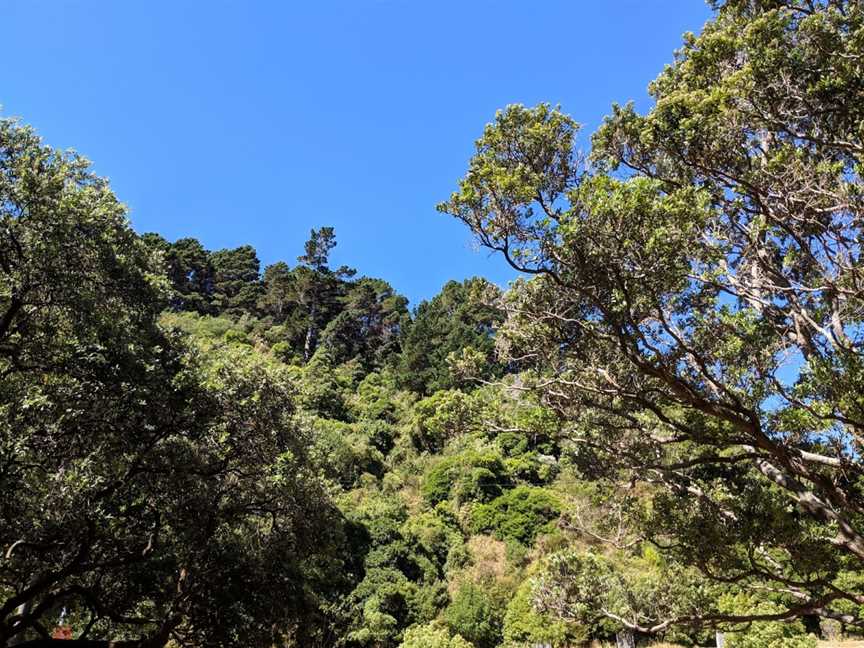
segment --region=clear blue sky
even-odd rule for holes
[[[16,116],[35,126],[50,145],[83,152],[129,206],[137,231],[157,231],[169,239],[193,235],[210,249],[252,243],[264,265],[283,258],[293,264],[311,227],[333,225],[339,242],[333,261],[354,266],[363,274],[384,277],[414,302],[433,296],[447,279],[483,275],[503,285],[512,275],[502,262],[472,248],[466,228],[433,210],[436,203],[447,197],[464,171],[475,140],[497,109],[511,103],[557,102],[591,132],[614,101],[635,100],[640,108],[649,106],[645,85],[669,62],[685,31],[698,31],[710,12],[701,0],[583,0],[517,1],[431,0],[258,1],[177,0],[0,0],[6,56],[0,70],[0,101],[3,116]]]

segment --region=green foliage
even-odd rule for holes
[[[417,518],[409,518],[403,504],[399,498],[368,490],[356,493],[357,499],[343,504],[347,516],[366,528],[364,576],[348,598],[348,626],[347,637],[352,644],[366,646],[396,646],[402,637],[403,630],[413,624],[424,623],[433,620],[447,600],[446,588],[442,580],[444,562],[451,546],[461,544],[461,536],[453,525],[431,513]]]
[[[464,637],[476,648],[493,648],[499,644],[501,639],[503,611],[494,599],[489,595],[485,589],[472,583],[466,583],[459,588],[450,604],[443,613],[443,620],[454,634]]]
[[[295,279],[288,265],[282,260],[265,268],[261,282],[261,293],[257,305],[262,314],[272,317],[275,322],[282,323],[286,320],[294,307]]]
[[[324,326],[335,318],[338,313],[337,301],[342,289],[343,280],[354,275],[356,270],[344,266],[334,271],[329,268],[329,256],[336,243],[333,227],[324,227],[319,230],[312,230],[309,239],[305,244],[305,254],[298,257],[299,266],[295,274],[296,282],[297,301],[305,316],[306,330],[303,342],[303,360],[308,362],[318,347],[319,335]]]
[[[733,648],[817,648],[817,638],[807,633],[803,624],[799,619],[785,622],[774,621],[753,624],[743,630],[726,633],[726,646]],[[732,614],[769,614],[783,612],[783,607],[769,601],[757,601],[747,595],[739,594],[734,596],[723,597],[720,602],[721,608]]]
[[[340,483],[345,489],[358,485],[362,475],[369,474],[379,476],[383,474],[383,455],[365,430],[356,425],[332,420],[316,418],[312,424],[316,450],[320,455],[320,462],[329,478]]]
[[[720,591],[696,571],[676,563],[666,564],[654,550],[639,554],[633,551],[619,551],[605,555],[592,551],[578,551],[570,549],[550,555],[534,584],[532,597],[537,608],[544,613],[580,623],[595,636],[622,631],[622,620],[630,621],[648,635],[667,630],[663,622],[654,625],[654,620],[671,620],[687,617],[697,611],[703,614],[718,614],[717,602]]]
[[[428,503],[434,505],[453,495],[459,504],[471,501],[486,502],[498,496],[511,482],[500,455],[493,451],[469,451],[446,457],[434,464],[424,477],[421,491],[424,498]]]
[[[548,523],[556,519],[560,513],[560,504],[555,496],[545,489],[521,485],[504,493],[487,504],[480,504],[473,509],[471,515],[471,527],[474,532],[492,532],[498,539],[515,541],[525,545],[531,545],[538,534],[542,533]]]
[[[282,261],[269,265],[260,276],[260,266],[255,249],[247,244],[231,250],[207,251],[196,239],[186,238],[170,243],[157,234],[146,234],[142,238],[161,263],[172,290],[168,295],[171,310],[194,312],[249,323],[255,342],[262,341],[275,348],[274,355],[287,363],[309,362],[322,341],[327,348],[326,353],[337,364],[357,359],[366,371],[387,366],[400,351],[403,331],[410,319],[406,300],[385,281],[366,277],[352,282],[355,271],[347,267],[329,268],[329,255],[336,243],[334,229],[325,227],[312,233],[297,267],[292,268]]]
[[[281,341],[274,344],[271,348],[271,352],[274,357],[286,364],[294,364],[299,360],[299,356],[297,356],[289,342]]]
[[[43,634],[63,610],[76,632],[103,639],[149,636],[153,648],[173,639],[193,646],[344,646],[348,648],[494,648],[543,644],[561,648],[630,628],[667,640],[702,645],[715,623],[727,624],[729,648],[813,648],[799,615],[815,609],[856,622],[862,611],[861,452],[864,312],[861,59],[864,12],[856,2],[727,2],[698,36],[692,36],[649,88],[657,102],[646,114],[617,104],[593,138],[589,165],[575,150],[579,125],[557,108],[508,106],[485,128],[457,191],[439,208],[466,223],[482,243],[531,276],[503,293],[481,278],[449,283],[413,311],[389,283],[330,265],[337,238],[331,226],[312,230],[296,265],[276,261],[263,270],[252,246],[208,252],[196,239],[134,234],[106,181],[93,175],[85,159],[44,147],[31,129],[0,119],[0,645]]]
[[[588,640],[588,628],[574,623],[569,623],[539,612],[534,607],[532,584],[530,580],[526,580],[519,588],[508,604],[503,623],[503,636],[506,646],[549,645],[553,648],[563,648],[567,646],[584,643]]]
[[[458,390],[438,391],[431,396],[420,401],[415,406],[415,423],[412,435],[415,443],[419,448],[433,452],[440,452],[447,442],[476,428],[479,412],[476,402],[468,395]]]
[[[171,244],[155,232],[142,235],[142,240],[155,252],[161,256],[161,260],[164,264],[167,276],[173,290],[170,299],[170,305],[173,310],[207,313],[212,309],[210,304],[214,278],[214,268],[209,254],[197,240],[192,238],[182,238]]]
[[[343,361],[356,357],[360,359],[367,370],[383,366],[389,357],[399,350],[402,328],[408,320],[407,300],[394,292],[391,286],[382,280],[362,278],[349,286],[342,300],[342,312],[328,323],[322,334],[322,343],[330,347],[337,358]]]
[[[816,637],[799,632],[801,624],[793,624],[792,628],[788,624],[774,623],[756,624],[751,631],[743,633],[731,633],[725,645],[731,648],[816,648],[817,644]]]
[[[459,459],[455,456],[441,461],[428,472],[423,481],[422,492],[424,499],[430,504],[434,505],[448,498],[452,487],[457,475],[456,471]]]
[[[404,524],[401,531],[407,541],[433,559],[437,567],[443,576],[445,562],[453,551],[461,547],[463,543],[462,534],[454,519],[445,512],[437,508],[436,510],[413,515]]]
[[[259,278],[260,263],[253,247],[245,245],[237,248],[220,250],[211,254],[210,259],[213,269],[213,288],[212,303],[217,312],[235,315],[255,312],[260,290]]]
[[[224,339],[230,330],[234,330],[237,325],[234,320],[226,317],[201,316],[196,313],[188,312],[177,312],[165,311],[160,317],[161,324],[168,329],[176,329],[197,338],[215,341]]]
[[[171,631],[203,646],[271,645],[273,628],[288,628],[315,609],[310,564],[325,559],[341,531],[340,515],[331,506],[307,450],[311,443],[293,416],[294,387],[284,369],[242,346],[216,339],[197,342],[160,328],[158,316],[169,294],[148,249],[129,227],[124,210],[104,180],[93,175],[85,159],[45,148],[31,130],[0,120],[0,392],[0,543],[5,549],[0,590],[0,644],[34,636],[65,608],[95,637],[150,636],[155,645],[164,645]],[[182,325],[214,327],[192,314],[174,319]]]
[[[410,403],[404,401],[404,397],[397,392],[395,381],[389,372],[369,372],[359,383],[355,392],[350,400],[350,406],[353,416],[359,419],[382,421],[393,423],[406,415],[403,409],[410,407]]]
[[[497,309],[488,304],[498,296],[498,290],[484,279],[474,278],[461,283],[453,281],[447,283],[439,294],[430,301],[421,303],[416,309],[413,321],[408,329],[402,344],[403,352],[399,361],[397,374],[401,386],[425,395],[459,386],[459,381],[451,374],[449,357],[453,354],[457,357],[470,347],[475,354],[480,353],[486,360],[478,378],[484,378],[500,373],[500,368],[494,363],[492,333],[502,317]]]
[[[433,623],[425,625],[413,627],[406,632],[404,639],[399,648],[470,648],[473,646],[458,635],[451,635],[446,628],[438,624]]]
[[[326,418],[337,420],[343,420],[347,417],[346,402],[346,391],[351,385],[351,377],[343,371],[338,371],[332,358],[322,349],[312,357],[310,361],[298,372],[298,382],[300,387],[299,404],[305,410]]]
[[[499,303],[507,318],[496,330],[496,345],[504,361],[522,370],[523,385],[555,410],[573,444],[572,460],[584,476],[640,492],[647,505],[622,517],[622,525],[668,549],[670,562],[743,587],[772,589],[794,582],[795,595],[774,601],[794,617],[814,608],[833,615],[863,594],[859,582],[845,581],[845,590],[835,590],[847,565],[859,572],[864,553],[858,478],[847,477],[862,472],[859,435],[864,407],[860,385],[864,370],[864,318],[860,242],[863,237],[861,55],[864,9],[859,2],[750,2],[733,0],[711,3],[717,12],[698,35],[688,34],[674,59],[648,88],[655,102],[643,115],[632,104],[615,106],[593,138],[588,161],[576,151],[577,124],[557,107],[508,105],[484,130],[455,193],[438,207],[467,225],[482,246],[502,254],[511,266],[533,278],[517,281]],[[710,618],[712,603],[697,596],[693,608],[665,620],[691,626],[693,619]],[[630,624],[651,631],[674,607],[661,607]]]
[[[243,331],[232,328],[226,332],[224,338],[227,343],[232,344],[250,345],[251,343],[248,335]]]

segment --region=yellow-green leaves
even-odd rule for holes
[[[486,126],[483,135],[476,143],[476,152],[470,161],[468,171],[459,184],[459,191],[438,206],[439,211],[453,215],[470,225],[483,243],[504,251],[517,264],[535,267],[544,261],[523,234],[523,230],[530,230],[540,237],[547,236],[554,237],[554,225],[566,207],[566,194],[576,183],[581,170],[574,148],[578,125],[559,110],[542,103],[532,109],[515,104],[497,113],[495,122]]]

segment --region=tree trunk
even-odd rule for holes
[[[826,641],[833,642],[838,642],[842,640],[842,628],[841,623],[833,619],[821,619],[820,625],[820,629],[817,635]]]
[[[304,362],[308,363],[312,356],[317,345],[317,307],[313,304],[310,310],[310,323],[307,330],[304,347]]]
[[[716,640],[716,648],[724,648],[725,644],[726,644],[725,633],[717,631],[715,636]]]
[[[616,633],[616,648],[635,648],[635,636],[632,631],[625,629]]]
[[[15,610],[15,616],[22,619],[28,615],[32,607],[32,600],[28,600],[20,605]],[[21,635],[20,633],[10,639],[7,645],[10,646],[16,646],[21,644]],[[17,624],[13,624],[12,628],[14,629]]]

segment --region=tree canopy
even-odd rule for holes
[[[499,348],[511,358],[530,359],[535,385],[549,406],[567,420],[574,452],[587,474],[629,484],[644,483],[653,502],[650,515],[639,521],[641,534],[711,580],[749,584],[788,594],[780,607],[764,613],[726,614],[710,607],[650,617],[624,616],[622,622],[641,632],[707,620],[783,619],[816,614],[857,624],[862,591],[843,574],[860,569],[864,553],[861,481],[862,397],[862,182],[861,52],[864,12],[857,2],[717,2],[717,14],[699,36],[687,36],[673,63],[649,87],[656,105],[643,116],[630,105],[616,107],[595,135],[588,160],[575,152],[576,123],[557,108],[510,106],[485,129],[459,190],[439,208],[465,222],[483,245],[499,252],[516,268],[537,278],[522,282],[502,300],[509,316],[499,332]]]
[[[292,389],[283,370],[230,348],[214,355],[163,330],[156,320],[166,301],[165,284],[106,183],[92,174],[85,159],[46,148],[31,130],[8,120],[0,122],[0,192],[2,196],[0,376],[3,415],[0,430],[0,538],[5,553],[0,572],[0,643],[49,632],[61,610],[81,628],[81,635],[128,637],[148,645],[163,645],[169,636],[207,645],[235,645],[239,637],[255,645],[270,644],[274,627],[285,628],[311,604],[304,588],[304,562],[323,550],[320,531],[339,523],[308,456],[308,440],[294,419]],[[235,598],[239,586],[262,594]]]

